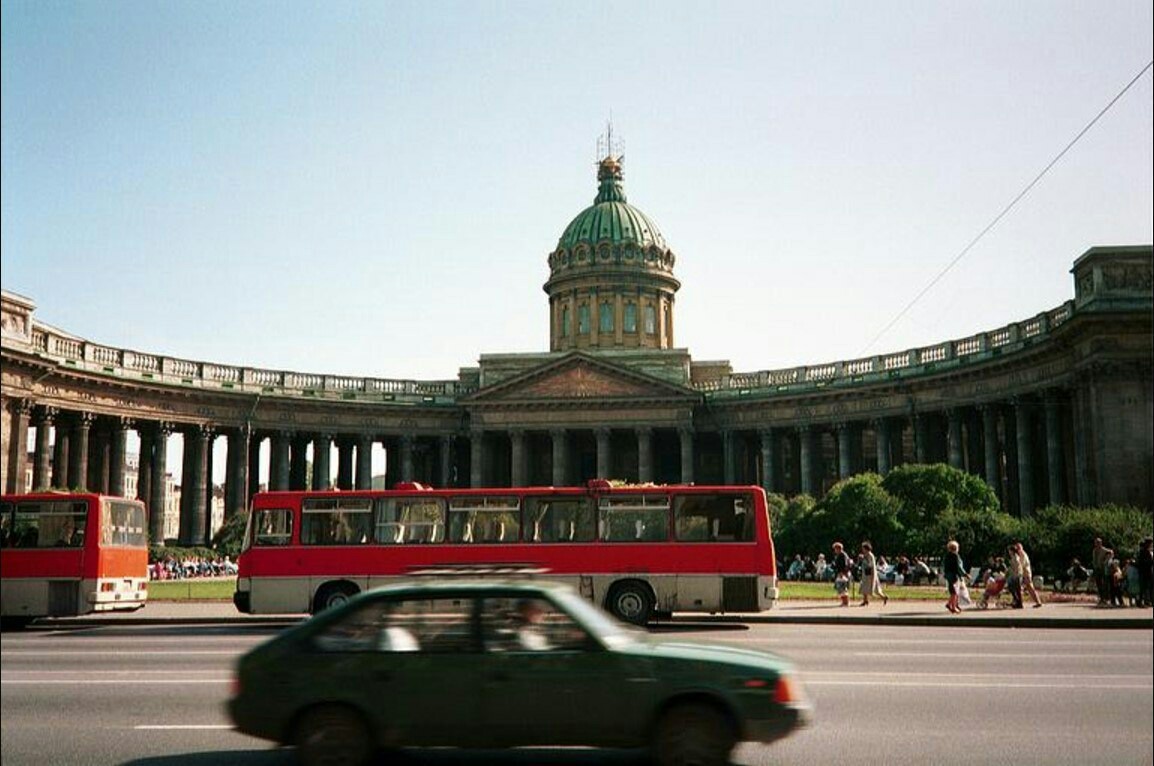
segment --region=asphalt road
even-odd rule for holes
[[[700,621],[662,628],[681,637],[767,648],[793,659],[816,704],[815,726],[773,746],[742,745],[734,755],[736,764],[812,763],[817,764],[1067,764],[1071,766],[1152,764],[1154,631],[1119,630],[836,624],[740,624]],[[236,655],[278,630],[275,624],[185,625],[108,624],[40,628],[4,634],[0,651],[0,738],[4,766],[119,764],[139,766],[286,766],[294,762],[290,753],[230,731],[223,708]],[[442,751],[416,756],[414,763],[581,764],[636,761],[635,755],[561,751],[466,755]]]

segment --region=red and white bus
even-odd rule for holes
[[[245,613],[314,613],[343,602],[359,591],[423,575],[521,576],[528,574],[568,583],[621,618],[642,625],[654,616],[676,612],[756,612],[772,608],[778,597],[776,565],[764,490],[756,486],[616,485],[597,479],[585,487],[431,489],[407,482],[385,491],[266,492],[254,496],[239,567],[235,606]]]
[[[44,492],[0,497],[0,524],[3,530],[0,545],[0,612],[5,626],[23,626],[37,617],[82,615],[92,612],[139,609],[146,603],[148,582],[147,516],[144,505],[137,500],[82,493]]]

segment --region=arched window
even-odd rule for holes
[[[582,303],[578,308],[578,326],[577,330],[579,334],[587,334],[590,330],[590,314],[588,304]]]
[[[623,331],[634,334],[637,330],[637,308],[636,304],[632,302],[627,302],[624,307],[624,315],[623,319],[624,323]]]
[[[599,332],[612,332],[614,328],[614,314],[612,304],[608,302],[602,302],[599,307]]]
[[[656,334],[656,312],[654,306],[646,304],[644,312],[644,329],[646,334]]]
[[[561,313],[561,337],[568,337],[570,334],[570,321],[569,306],[563,306]]]

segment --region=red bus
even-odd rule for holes
[[[597,479],[585,487],[430,489],[408,482],[392,490],[271,492],[254,495],[239,566],[235,606],[245,613],[314,613],[344,602],[359,591],[422,575],[518,576],[528,574],[570,583],[589,599],[627,621],[643,625],[653,617],[674,612],[755,612],[772,608],[778,597],[775,557],[764,490],[756,486],[616,485]]]
[[[21,627],[37,617],[81,615],[96,611],[133,610],[143,607],[147,599],[148,561],[146,509],[138,500],[83,493],[44,492],[0,497],[0,524],[3,530],[0,545],[0,609],[4,626]]]

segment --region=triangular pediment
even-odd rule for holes
[[[470,397],[470,401],[476,403],[500,403],[587,400],[662,400],[696,398],[698,394],[691,389],[671,383],[641,372],[603,361],[579,352],[575,352],[560,359],[525,372],[494,386],[482,389]]]

